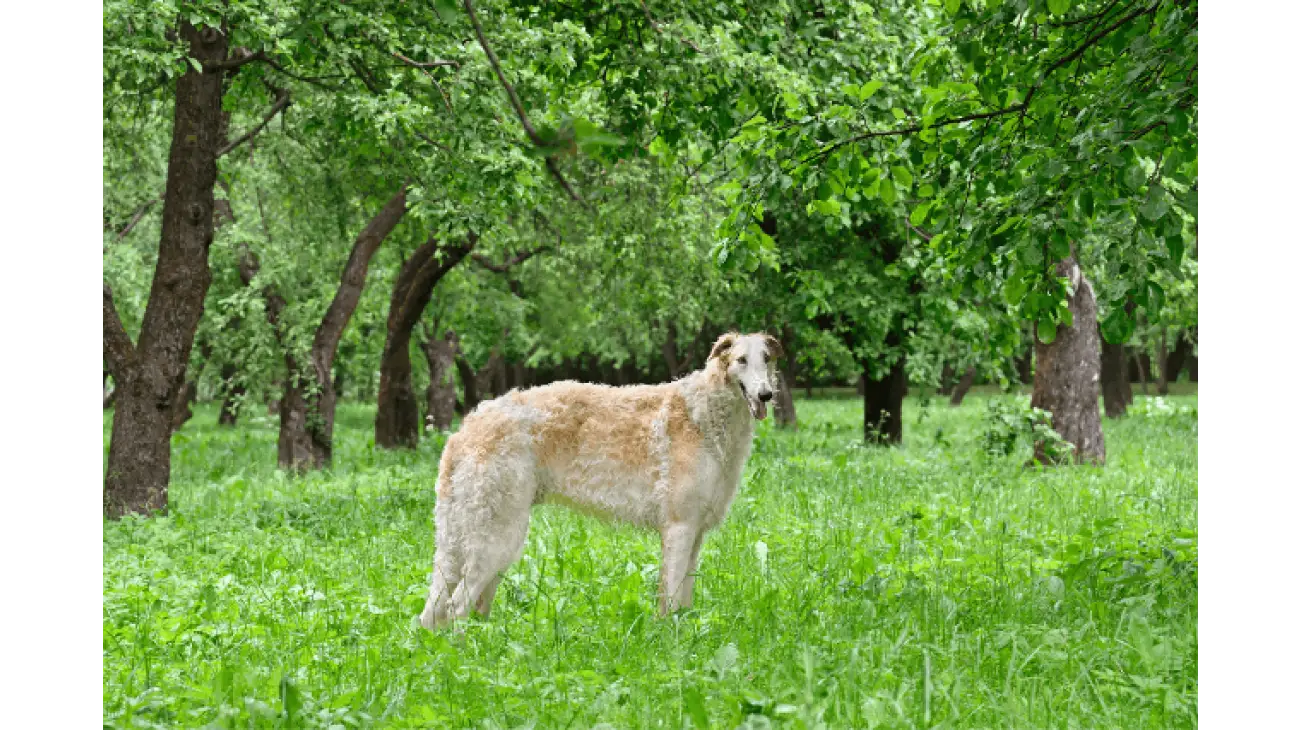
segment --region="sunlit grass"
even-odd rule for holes
[[[374,451],[371,408],[348,405],[340,410],[333,472],[294,480],[275,471],[275,422],[250,418],[235,429],[220,428],[207,407],[175,438],[170,517],[104,524],[104,712],[106,724],[165,727],[572,727],[899,727],[1193,727],[1197,708],[1197,466],[1195,396],[1137,400],[1141,413],[1105,425],[1110,462],[1105,468],[1021,469],[1028,452],[993,459],[978,450],[986,395],[976,394],[960,408],[908,399],[903,449],[861,447],[861,405],[853,399],[799,401],[800,431],[786,434],[762,423],[744,485],[727,520],[705,543],[693,610],[669,620],[654,619],[659,537],[552,508],[535,509],[525,557],[506,574],[490,620],[468,622],[461,633],[429,634],[412,621],[423,605],[433,548],[432,510],[439,439],[425,439],[416,453]]]

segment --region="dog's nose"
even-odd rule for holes
[[[761,401],[766,403],[770,401],[773,397],[773,392],[769,389],[764,389],[759,392],[758,396]]]

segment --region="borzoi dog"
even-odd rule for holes
[[[659,615],[691,606],[695,572],[704,534],[723,519],[734,497],[751,449],[755,419],[765,418],[773,392],[780,345],[770,335],[728,333],[716,342],[703,369],[667,384],[614,387],[566,381],[507,394],[479,406],[448,441],[440,461],[435,512],[436,544],[432,582],[420,623],[430,630],[475,612],[487,616],[501,575],[522,554],[533,504],[561,503],[585,512],[658,530],[661,536],[662,557],[659,586]]]

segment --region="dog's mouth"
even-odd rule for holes
[[[767,415],[767,403],[751,396],[744,384],[743,381],[737,380],[750,412],[753,418],[757,420],[764,420]]]

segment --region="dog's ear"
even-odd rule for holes
[[[769,360],[780,360],[784,355],[784,351],[779,341],[774,337],[764,333],[762,336],[766,349]]]
[[[708,359],[714,359],[723,356],[734,345],[737,338],[737,334],[733,332],[722,335],[713,346]]]

